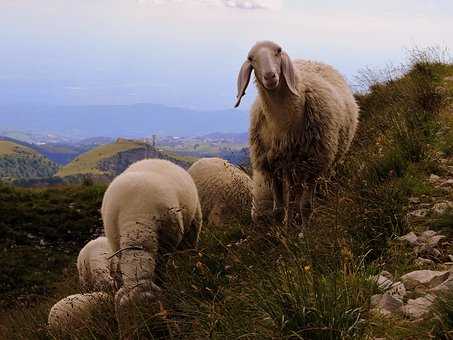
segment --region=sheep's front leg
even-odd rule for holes
[[[313,202],[315,186],[315,183],[307,183],[304,185],[304,189],[301,197],[300,204],[301,217],[302,227],[306,227],[310,221],[313,209]]]
[[[287,189],[287,196],[285,216],[285,223],[288,229],[290,228],[295,229],[300,229],[302,226],[302,220],[300,207],[300,203],[302,199],[303,193],[303,188],[297,185],[291,184],[288,180]]]
[[[263,226],[267,226],[272,225],[273,221],[273,215],[274,201],[273,197],[272,188],[266,180],[262,172],[255,170],[253,172],[253,198],[251,211],[251,215],[254,225],[258,227]]]
[[[272,187],[273,199],[274,203],[273,208],[274,222],[277,223],[282,223],[285,215],[284,193],[283,182],[282,178],[273,178],[272,181]]]
[[[122,286],[115,295],[115,311],[119,326],[122,339],[129,339],[133,338],[134,334],[140,327],[140,323],[143,318],[143,312],[155,314],[159,309],[159,302],[160,288],[153,283],[158,245],[157,233],[153,226],[137,224],[125,231],[120,237],[120,250],[118,264],[118,268],[122,281]],[[146,310],[142,309],[146,306]]]

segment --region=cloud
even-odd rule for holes
[[[261,9],[268,10],[280,10],[282,7],[283,0],[136,0],[140,4],[151,4],[155,5],[176,4],[195,4],[213,6],[223,6],[231,8],[243,9],[248,10],[257,10]]]
[[[282,0],[222,0],[225,6],[243,9],[259,9],[280,10],[282,7]]]

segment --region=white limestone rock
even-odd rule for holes
[[[399,310],[403,305],[403,301],[398,298],[387,293],[382,294],[378,294],[371,297],[371,304],[374,308],[373,307],[373,311],[382,315],[387,316]]]
[[[435,296],[430,294],[425,295],[427,296],[420,297],[416,299],[409,299],[406,305],[402,306],[401,309],[404,315],[405,315],[411,319],[415,320],[416,319],[424,318],[429,315],[431,307],[435,300]]]
[[[445,281],[449,276],[450,272],[446,271],[419,270],[418,271],[414,271],[406,274],[401,277],[401,281],[404,283],[405,287],[409,290],[413,290],[417,288],[422,289],[428,289],[433,288],[438,285]]]
[[[403,241],[407,241],[408,243],[412,245],[416,245],[418,241],[418,238],[414,232],[411,232],[403,236],[399,237],[399,240]]]

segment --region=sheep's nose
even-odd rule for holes
[[[276,79],[276,77],[277,77],[275,72],[267,72],[264,76],[265,80],[267,81],[271,81]]]

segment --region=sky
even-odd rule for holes
[[[206,110],[231,108],[235,102],[237,73],[251,46],[258,40],[272,40],[281,44],[292,58],[314,59],[331,64],[344,74],[353,85],[358,71],[368,66],[377,68],[404,60],[406,49],[416,46],[441,46],[453,49],[453,0],[387,0],[373,1],[345,0],[341,1],[267,0],[0,0],[0,100],[2,104],[38,103],[52,105],[69,105],[153,103]],[[254,92],[249,90],[244,107],[250,106]]]

